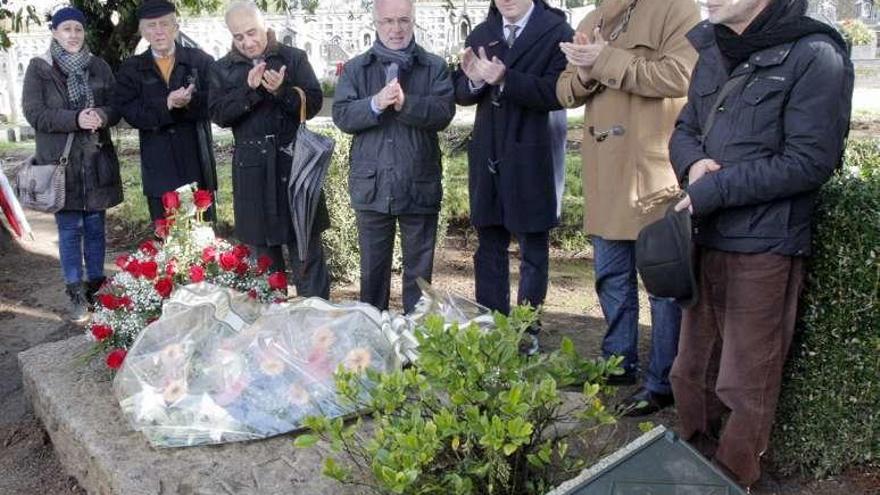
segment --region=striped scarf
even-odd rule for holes
[[[88,68],[92,56],[85,44],[78,53],[70,53],[64,50],[54,38],[50,46],[50,52],[54,63],[67,78],[68,98],[76,110],[93,107],[94,103],[94,95],[88,84]]]

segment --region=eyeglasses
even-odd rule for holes
[[[384,18],[375,20],[376,24],[384,28],[391,27],[398,27],[402,29],[410,28],[413,24],[413,19],[408,17],[404,17],[400,18]]]

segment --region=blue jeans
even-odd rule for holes
[[[639,368],[638,343],[638,323],[639,311],[637,273],[635,266],[635,243],[631,241],[610,241],[592,235],[596,281],[596,289],[608,328],[602,344],[603,356],[619,355],[624,357],[623,367],[627,373],[637,373]],[[669,372],[677,354],[681,319],[681,309],[674,301],[655,297],[649,295],[652,323],[652,334],[649,364],[644,377],[644,386],[653,393],[670,394]]]
[[[105,211],[71,211],[65,210],[54,214],[59,234],[59,251],[62,271],[66,284],[82,283],[83,263],[85,264],[87,280],[91,281],[99,279],[104,276],[104,265],[106,245],[105,234]]]

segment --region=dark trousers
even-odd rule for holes
[[[508,248],[513,235],[518,240],[521,257],[517,304],[529,304],[536,307],[543,304],[547,293],[549,272],[549,232],[523,233],[512,233],[502,226],[477,227],[479,245],[474,256],[475,278],[475,289],[477,302],[493,310],[506,314],[510,313],[510,286],[509,257]]]
[[[401,246],[403,258],[403,304],[405,313],[411,313],[422,294],[416,282],[419,277],[430,283],[432,274],[438,219],[438,214],[421,214],[393,215],[364,210],[356,212],[360,253],[360,300],[383,310],[388,309],[390,296],[390,283],[396,227],[399,223],[401,234]]]
[[[329,300],[330,288],[330,277],[324,254],[320,232],[313,232],[309,244],[306,254],[306,259],[302,261],[299,259],[296,241],[287,245],[290,272],[293,283],[297,291],[297,295],[303,297],[318,297]],[[272,264],[268,272],[285,271],[286,267],[283,251],[283,245],[269,246],[252,246],[257,256],[265,254],[272,259]]]
[[[147,205],[151,219],[154,223],[157,219],[165,218],[165,212],[161,197],[146,196]],[[215,207],[213,203],[206,211],[203,217],[204,221],[213,222],[215,217]],[[216,197],[217,192],[212,190],[212,194]]]
[[[760,478],[760,457],[767,448],[781,385],[783,368],[793,336],[797,313],[797,302],[803,286],[804,272],[803,259],[772,254],[742,254],[703,249],[698,253],[699,303],[684,311],[678,355],[670,375],[678,413],[681,421],[681,436],[732,473],[741,485],[750,486]]]

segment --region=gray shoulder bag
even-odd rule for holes
[[[67,139],[64,150],[58,162],[49,164],[37,164],[33,156],[28,158],[15,175],[14,188],[22,206],[28,209],[48,213],[54,213],[62,209],[65,203],[65,183],[68,161],[75,133],[69,133]]]

